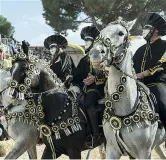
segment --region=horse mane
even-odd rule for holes
[[[41,69],[40,75],[40,79],[39,84],[40,92],[43,92],[57,87],[57,86],[53,79],[46,71],[42,70]]]

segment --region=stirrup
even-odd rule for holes
[[[85,141],[86,148],[87,146],[89,149],[93,149],[94,143],[94,137],[92,135],[88,135],[90,136],[86,137],[90,139],[90,141]]]
[[[95,145],[94,145],[96,141],[94,140],[96,137],[92,135],[90,135],[91,141],[90,142],[86,142],[86,146],[88,146],[88,148],[93,149]],[[98,136],[96,140],[98,140],[100,138],[100,134],[99,137]]]

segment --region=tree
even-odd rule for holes
[[[14,33],[14,28],[11,23],[6,19],[8,18],[6,18],[1,15],[0,16],[0,34],[4,35],[8,37],[12,37]]]
[[[44,11],[44,17],[46,20],[47,24],[51,26],[54,30],[58,32],[66,33],[66,30],[69,29],[76,30],[80,24],[81,22],[92,23],[100,29],[101,29],[110,22],[115,20],[119,17],[121,17],[126,21],[131,21],[137,18],[136,22],[131,31],[135,34],[138,34],[141,29],[141,24],[143,23],[144,19],[144,14],[148,12],[149,11],[162,11],[166,10],[166,5],[165,0],[54,0],[42,0],[43,7]],[[82,15],[85,14],[84,19],[81,19],[80,16]]]

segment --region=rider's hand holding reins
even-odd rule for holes
[[[83,80],[83,81],[85,85],[90,85],[94,83],[95,81],[95,76],[94,76],[90,73],[89,73],[87,78]]]
[[[146,71],[136,74],[136,75],[138,79],[142,79],[148,76],[150,76],[150,73],[147,69]]]

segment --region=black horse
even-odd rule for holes
[[[35,86],[30,86],[27,91],[31,91],[32,95],[27,92],[24,92],[24,97],[28,100],[33,98],[35,102],[35,107],[39,105],[43,107],[43,111],[45,116],[43,120],[39,115],[41,133],[43,133],[43,140],[46,145],[46,147],[43,154],[42,159],[52,159],[54,150],[57,158],[63,154],[68,155],[70,159],[81,159],[81,151],[89,149],[85,144],[87,136],[91,133],[90,125],[87,119],[86,112],[84,111],[83,104],[75,93],[66,90],[62,87],[58,88],[52,76],[45,70],[40,70],[37,76],[32,77],[32,84],[35,80]],[[24,84],[25,80],[27,77],[27,73],[29,69],[30,63],[28,59],[28,55],[24,56],[18,56],[13,63],[11,70],[12,79],[19,84]],[[102,136],[100,140],[92,147],[96,147],[106,141],[103,134],[102,127],[101,129]],[[16,87],[14,94],[15,98],[19,98],[16,96],[19,95],[19,91]],[[28,53],[25,50],[24,53]],[[38,114],[37,109],[36,114]]]

